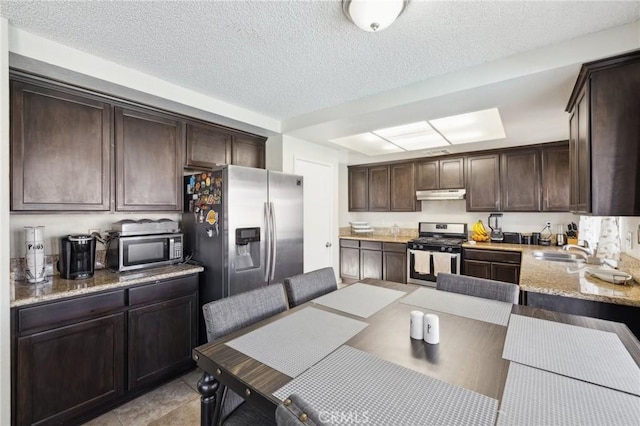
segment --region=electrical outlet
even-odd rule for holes
[[[633,248],[633,235],[632,231],[628,231],[626,236],[627,248],[629,250]]]

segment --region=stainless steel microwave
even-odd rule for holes
[[[152,267],[169,265],[181,262],[183,259],[183,234],[179,233],[168,233],[166,234],[140,235],[123,236],[125,235],[115,235],[111,237],[107,246],[106,261],[109,270],[121,272],[137,270]]]

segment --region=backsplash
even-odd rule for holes
[[[10,258],[10,271],[12,279],[16,281],[26,281],[26,260],[23,256],[19,258]],[[57,268],[57,263],[59,259],[58,253],[53,255],[45,255],[46,276],[56,276],[60,274]],[[105,262],[106,250],[96,250],[95,270],[104,268]]]
[[[360,234],[358,233],[353,233],[351,227],[339,227],[339,236],[351,236],[364,235],[364,236],[373,234],[378,235],[382,235],[389,236],[393,235],[393,227],[373,227],[373,232],[369,234],[369,233]],[[399,228],[397,236],[402,237],[407,237],[414,238],[418,236],[417,226],[416,228]]]
[[[10,219],[10,258],[16,258],[24,256],[24,226],[45,226],[44,234],[45,238],[45,255],[59,254],[59,241],[61,237],[71,234],[86,234],[91,229],[99,230],[103,236],[111,227],[113,223],[123,219],[155,219],[168,218],[177,221],[181,221],[181,214],[177,213],[77,213],[73,214],[11,214]]]
[[[347,226],[349,221],[366,221],[374,227],[389,228],[395,224],[402,228],[417,228],[419,222],[467,223],[469,229],[478,220],[482,220],[486,228],[489,212],[466,212],[466,200],[448,200],[444,201],[422,201],[421,211],[415,212],[349,212],[341,218],[341,226]],[[503,231],[527,233],[540,232],[547,221],[552,223],[552,230],[555,234],[558,225],[563,225],[565,229],[567,224],[578,221],[579,217],[570,213],[547,212],[531,213],[505,212],[500,221],[500,225]]]

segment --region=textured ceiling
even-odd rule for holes
[[[380,33],[367,33],[358,29],[342,14],[340,1],[72,1],[0,1],[1,13],[16,27],[245,108],[279,119],[286,119],[330,107],[529,50],[640,20],[640,2],[535,2],[527,1],[487,2],[426,2],[414,0],[394,25]]]

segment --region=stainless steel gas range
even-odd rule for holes
[[[458,274],[461,270],[462,245],[467,239],[467,223],[448,223],[420,222],[418,227],[419,231],[419,237],[408,242],[407,265],[407,281],[410,283],[431,286],[435,286],[438,273],[444,272]]]

